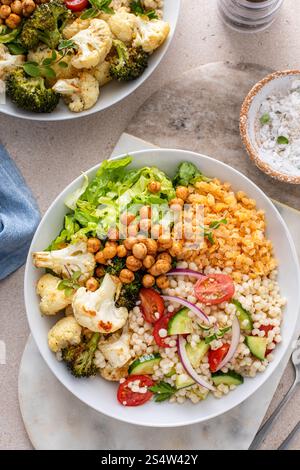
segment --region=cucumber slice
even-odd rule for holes
[[[212,376],[213,383],[217,386],[221,384],[232,385],[239,385],[243,383],[244,381],[243,377],[239,374],[233,371],[229,371],[226,373],[219,371],[220,372],[213,373]]]
[[[169,373],[165,374],[165,377],[169,378],[173,376],[173,375],[177,373],[176,372],[175,368],[172,368]]]
[[[267,339],[263,337],[251,336],[246,336],[245,338],[245,342],[251,353],[257,358],[264,361],[267,348]]]
[[[241,329],[242,330],[252,330],[253,328],[253,323],[250,312],[249,312],[243,308],[242,304],[237,300],[232,298],[231,303],[234,304],[237,310],[237,317],[239,321]]]
[[[168,327],[168,335],[187,334],[188,334],[192,333],[193,329],[192,321],[190,317],[188,316],[189,310],[187,307],[181,309],[169,320]]]
[[[145,355],[137,359],[130,365],[128,370],[129,374],[142,375],[150,375],[154,373],[154,366],[159,364],[161,357],[159,353],[155,353],[157,354],[151,354]]]
[[[199,365],[202,359],[208,351],[210,347],[208,343],[207,345],[203,340],[199,342],[198,342],[195,347],[192,347],[190,343],[186,343],[186,351],[189,359],[193,367],[193,368],[197,368]]]
[[[179,374],[181,375],[177,375],[175,382],[176,388],[179,389],[185,388],[195,384],[195,382],[191,377],[186,374]]]

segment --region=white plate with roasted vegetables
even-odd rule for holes
[[[1,112],[26,119],[52,121],[76,118],[102,110],[125,98],[147,79],[155,69],[163,57],[173,37],[179,12],[180,0],[14,0],[0,5],[0,54]]]
[[[103,162],[85,173],[65,189],[52,204],[40,223],[31,246],[25,272],[25,304],[31,331],[42,355],[54,374],[71,392],[88,405],[112,417],[135,424],[151,426],[180,426],[205,420],[226,412],[246,399],[268,380],[289,346],[296,325],[299,306],[299,270],[295,249],[288,230],[276,209],[262,191],[243,175],[229,166],[205,156],[186,151],[157,149],[142,151]]]

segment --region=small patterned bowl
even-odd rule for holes
[[[300,176],[287,174],[279,171],[267,163],[261,158],[259,146],[257,140],[258,113],[262,102],[269,96],[279,91],[285,90],[289,88],[293,80],[300,77],[300,70],[286,70],[272,73],[261,80],[250,90],[243,103],[240,115],[240,132],[242,140],[248,154],[258,168],[268,175],[282,182],[294,184],[300,184]]]

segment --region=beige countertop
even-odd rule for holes
[[[182,0],[182,9],[175,37],[166,57],[154,74],[140,89],[121,103],[106,111],[80,120],[61,123],[42,124],[14,119],[1,115],[0,128],[0,139],[15,160],[36,197],[43,213],[50,202],[80,171],[90,167],[110,154],[119,137],[141,104],[155,91],[172,77],[176,79],[183,71],[208,62],[227,60],[233,62],[254,62],[274,69],[299,68],[300,24],[300,3],[293,0],[286,0],[279,18],[268,31],[252,35],[239,34],[228,29],[220,22],[216,12],[216,0]],[[17,392],[17,380],[19,363],[28,334],[23,301],[23,268],[0,284],[1,315],[2,323],[0,339],[5,341],[7,350],[7,365],[0,365],[0,449],[30,449],[31,446],[23,426],[19,410]],[[281,416],[281,425],[288,421],[291,410],[287,410]]]

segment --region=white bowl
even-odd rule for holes
[[[79,399],[96,410],[119,420],[139,425],[162,427],[172,427],[186,425],[207,420],[223,413],[238,405],[255,392],[272,374],[280,362],[291,341],[296,325],[300,301],[299,293],[300,277],[297,256],[291,236],[282,218],[268,197],[252,182],[236,170],[225,164],[208,157],[191,152],[179,150],[156,149],[133,152],[133,166],[140,167],[152,165],[157,166],[172,177],[178,164],[183,161],[189,161],[195,164],[208,176],[214,176],[223,181],[231,181],[234,191],[242,190],[257,201],[258,208],[265,210],[268,227],[267,235],[273,241],[276,256],[279,261],[279,281],[281,292],[287,299],[282,328],[282,342],[276,349],[273,362],[271,362],[264,373],[259,373],[255,378],[247,379],[243,384],[219,400],[212,397],[196,405],[187,402],[182,405],[166,403],[158,404],[151,402],[139,407],[124,407],[117,402],[116,394],[117,384],[106,381],[100,377],[78,380],[71,375],[63,363],[58,362],[55,356],[49,349],[47,343],[47,334],[51,326],[56,322],[57,318],[42,317],[39,308],[39,300],[35,291],[36,282],[43,272],[32,265],[32,252],[43,250],[60,231],[66,210],[64,202],[67,196],[81,186],[83,176],[78,177],[57,197],[44,216],[33,239],[27,261],[25,275],[25,302],[28,319],[31,331],[42,356],[56,377]],[[99,165],[86,172],[89,178],[93,177]]]
[[[295,79],[300,80],[300,70],[286,70],[272,73],[267,76],[254,85],[247,95],[242,106],[240,116],[240,129],[241,137],[248,154],[258,168],[268,175],[282,182],[294,184],[300,184],[300,176],[290,175],[279,171],[264,161],[260,154],[260,148],[257,137],[257,131],[259,123],[258,118],[260,106],[268,97],[279,92],[283,92],[291,88],[292,83]]]
[[[7,99],[6,103],[0,105],[0,112],[9,115],[20,118],[39,121],[56,121],[74,119],[85,116],[90,115],[103,110],[111,106],[124,99],[133,92],[152,74],[163,58],[172,40],[175,30],[179,14],[181,0],[164,0],[164,20],[170,23],[171,29],[169,36],[163,45],[156,51],[152,55],[149,60],[149,65],[141,77],[131,82],[125,83],[120,83],[113,81],[100,89],[100,96],[96,104],[89,110],[79,113],[71,112],[61,99],[57,108],[51,113],[40,114],[25,111],[17,107]]]

